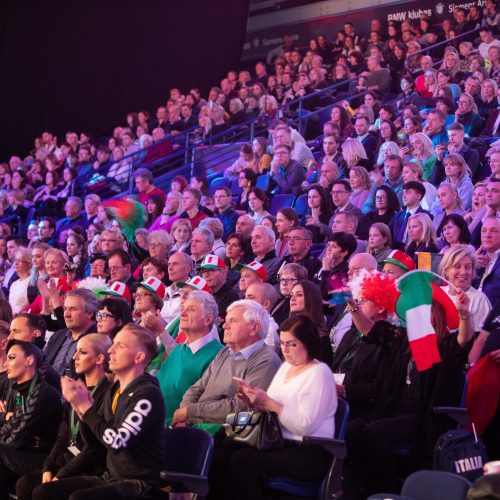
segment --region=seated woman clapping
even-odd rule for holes
[[[313,321],[307,315],[299,314],[284,321],[281,325],[281,349],[285,360],[273,379],[267,391],[240,382],[240,392],[243,398],[250,400],[252,406],[259,410],[276,412],[285,441],[284,448],[273,450],[261,450],[228,445],[216,449],[210,475],[210,498],[237,498],[241,500],[263,498],[264,480],[266,476],[284,476],[300,480],[318,480],[323,477],[331,461],[331,456],[319,446],[300,443],[304,436],[326,437],[331,438],[334,434],[334,417],[337,406],[337,398],[332,373],[328,366],[317,359],[320,349],[320,340],[319,333]],[[225,492],[221,491],[225,484]]]

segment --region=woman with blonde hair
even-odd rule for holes
[[[411,257],[415,259],[418,252],[425,252],[438,253],[439,251],[437,243],[436,234],[431,218],[425,213],[417,213],[409,217],[407,225],[408,243],[406,246],[404,251]]]
[[[437,160],[432,140],[428,136],[421,132],[417,132],[411,136],[410,143],[411,143],[412,161],[417,161],[422,166],[423,172],[423,179],[427,181],[430,179]]]
[[[19,247],[15,255],[15,270],[19,278],[13,282],[9,291],[9,302],[11,306],[13,315],[22,311],[25,307],[29,305],[27,294],[30,279],[32,264],[32,255],[30,249],[23,247]]]
[[[451,75],[452,79],[455,83],[459,83],[463,78],[464,74],[460,68],[460,59],[459,55],[455,49],[451,47],[447,47],[442,63],[439,69],[445,69],[449,71]]]
[[[458,154],[450,154],[445,157],[443,161],[445,169],[446,179],[442,182],[451,184],[455,187],[461,200],[463,210],[471,210],[473,186],[470,176],[470,171],[469,167],[462,156]],[[438,205],[440,201],[436,200],[433,205],[433,213],[440,211]]]
[[[458,300],[456,290],[463,290],[470,300],[470,306],[469,310],[473,323],[475,332],[479,332],[482,328],[483,323],[492,308],[491,304],[487,296],[482,292],[477,290],[471,286],[475,273],[477,265],[477,260],[474,252],[468,245],[457,245],[451,247],[446,251],[440,264],[440,274],[451,283],[441,288],[452,298],[456,305]]]
[[[498,85],[496,81],[492,79],[486,79],[481,86],[481,98],[482,102],[479,107],[479,114],[485,119],[487,118],[490,111],[497,109],[497,103]]]
[[[192,232],[192,226],[189,220],[185,219],[179,219],[175,221],[172,227],[171,234],[174,240],[174,244],[170,252],[170,255],[176,252],[184,252],[190,255],[190,247]]]
[[[395,154],[396,155],[401,156],[402,150],[396,142],[392,141],[388,141],[382,143],[379,149],[378,158],[377,156],[376,164],[383,167],[386,157],[389,155]]]
[[[455,214],[463,216],[467,213],[462,209],[462,205],[456,187],[448,183],[442,183],[437,190],[437,199],[439,202],[440,208],[440,212],[436,213],[433,222],[438,237],[440,237],[442,232],[442,220],[448,215]]]
[[[471,210],[463,217],[469,225],[481,209],[485,206],[486,202],[486,182],[479,182],[474,185],[473,189],[472,198],[472,205]]]
[[[371,225],[369,231],[369,236],[368,240],[367,253],[371,254],[376,259],[379,266],[383,266],[383,262],[392,251],[392,238],[389,226],[383,223],[378,222]]]
[[[371,186],[371,182],[368,171],[363,167],[358,165],[351,168],[349,174],[349,182],[352,189],[349,201],[355,206],[361,210],[370,193]]]
[[[375,121],[375,117],[373,109],[371,106],[365,104],[361,104],[363,105],[360,105],[355,114],[355,118],[363,116],[364,117],[366,117],[369,122],[370,127],[371,126],[373,125]]]
[[[355,166],[359,165],[361,160],[367,162],[368,158],[365,149],[360,141],[356,138],[347,138],[342,145],[342,155],[347,165],[348,170]]]
[[[423,209],[430,211],[432,205],[436,197],[437,190],[435,186],[429,182],[423,180],[423,169],[421,165],[416,161],[410,161],[405,163],[403,168],[402,175],[404,182],[417,181],[422,183],[425,187],[426,193],[420,204]]]
[[[440,88],[437,78],[437,71],[434,69],[427,69],[424,74],[424,82],[425,88],[431,97],[436,97]]]

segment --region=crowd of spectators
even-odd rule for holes
[[[153,119],[147,111],[128,114],[126,125],[116,127],[106,143],[95,142],[91,134],[68,132],[60,145],[51,132],[44,132],[24,159],[14,156],[0,168],[0,500],[14,487],[19,499],[142,497],[163,486],[157,473],[165,452],[161,435],[165,427],[197,425],[216,437],[208,498],[264,498],[265,474],[319,480],[328,468],[330,455],[315,445],[298,445],[304,436],[333,437],[337,398],[344,398],[350,406],[343,497],[356,500],[378,491],[397,491],[399,471],[393,446],[411,443],[415,467],[428,467],[437,437],[454,424],[432,415],[432,407],[459,405],[464,371],[488,356],[497,375],[500,368],[499,296],[500,252],[500,45],[495,1],[486,0],[485,10],[456,8],[451,19],[436,27],[429,18],[383,25],[374,19],[365,38],[348,21],[332,42],[320,35],[301,51],[288,36],[253,71],[231,71],[204,99],[195,87],[185,94],[174,88]],[[189,130],[219,131],[265,114],[268,134],[240,146],[238,158],[222,172],[215,188],[202,176],[174,176],[167,191],[155,186],[155,172],[143,167],[133,170],[126,156],[144,149],[144,158],[158,158],[175,148],[175,137]],[[429,262],[443,281],[431,311],[442,361],[426,371],[417,371],[403,323],[396,317],[397,279]],[[266,452],[225,446],[221,434],[228,413],[250,407],[276,412],[286,440],[285,448]],[[126,219],[119,220],[95,191],[103,182],[115,185],[117,193],[133,176],[137,201],[147,214],[132,239],[125,236]],[[296,111],[292,101],[305,95],[305,110],[329,109],[329,120],[312,124],[305,138],[288,121]],[[481,433],[491,460],[500,460],[498,406]],[[293,194],[294,205],[270,209],[275,194]],[[453,330],[446,313],[450,304],[458,320]],[[337,83],[329,94],[317,92]],[[59,405],[61,391],[67,403]]]

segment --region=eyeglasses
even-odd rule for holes
[[[344,194],[348,192],[345,190],[336,190],[331,192],[332,195],[337,194]]]
[[[156,248],[162,246],[162,244],[161,243],[153,242],[149,242],[148,245],[150,247]]]
[[[279,281],[280,283],[287,284],[292,283],[299,280],[296,278],[280,278]]]
[[[141,299],[147,296],[152,296],[152,294],[144,292],[137,292],[133,294],[134,298],[138,298]]]
[[[109,270],[112,272],[117,271],[123,268],[125,266],[121,265],[123,266],[113,266],[111,267],[110,265]]]
[[[97,312],[96,315],[96,321],[104,321],[109,318],[111,318],[115,319],[115,316],[109,313],[103,312]]]
[[[375,199],[378,200],[385,200],[389,197],[385,196],[376,196]]]
[[[115,239],[101,238],[101,242],[116,242],[119,240]]]

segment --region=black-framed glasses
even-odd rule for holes
[[[96,321],[104,321],[109,318],[111,318],[115,319],[115,316],[112,314],[104,312],[97,312],[96,315]]]

